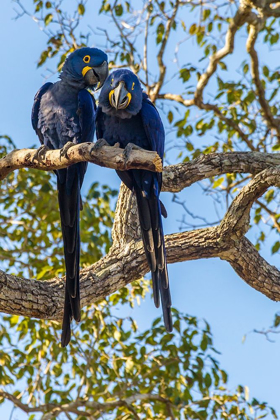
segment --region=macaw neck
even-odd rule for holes
[[[65,86],[65,88],[71,89],[79,91],[85,88],[86,88],[86,84],[84,80],[82,79],[75,79],[75,78],[63,73],[60,76],[60,82],[61,86]]]
[[[110,116],[119,118],[120,119],[130,119],[134,116],[138,114],[139,110],[138,112],[132,112],[125,109],[119,110],[117,110],[109,105],[105,106],[101,104],[99,104],[99,105],[104,113]]]

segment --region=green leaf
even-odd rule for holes
[[[195,23],[191,25],[189,31],[190,34],[193,35],[196,33],[197,29],[197,27]]]
[[[47,14],[44,20],[45,24],[45,26],[47,26],[52,22],[53,18],[53,14],[49,13],[50,14]]]
[[[114,11],[115,9],[116,16],[120,17],[121,15],[122,17],[123,11],[123,7],[120,3],[120,5],[116,5]]]
[[[219,66],[220,66],[222,70],[227,70],[227,67],[225,63],[221,61],[219,61]]]
[[[280,247],[280,242],[278,241],[276,241],[272,247],[272,254],[273,254],[277,253]]]
[[[213,183],[213,187],[214,189],[218,187],[223,183],[224,179],[224,177],[222,177],[218,179]]]
[[[267,66],[263,66],[263,73],[265,77],[268,77],[269,75],[269,70]]]
[[[212,381],[211,377],[209,373],[208,372],[205,376],[204,380],[205,384],[206,387],[209,388],[210,388],[211,384],[212,386]]]
[[[78,11],[79,15],[84,15],[85,11],[85,7],[83,3],[79,3],[78,6]]]
[[[174,112],[170,111],[168,113],[168,120],[170,124],[173,122],[173,113]]]

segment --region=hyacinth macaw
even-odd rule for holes
[[[96,89],[102,86],[108,75],[108,66],[107,55],[98,48],[79,48],[69,55],[64,64],[59,81],[53,84],[48,82],[42,86],[35,96],[32,112],[32,125],[37,134],[42,145],[35,158],[40,159],[47,149],[61,149],[61,154],[65,155],[70,146],[83,142],[92,142],[95,129],[95,102],[93,97],[86,88]],[[80,301],[79,278],[80,245],[79,216],[81,205],[80,192],[88,163],[82,162],[60,170],[55,171],[57,178],[58,197],[64,246],[64,251],[66,271],[66,282],[64,312],[61,343],[63,347],[69,343],[71,335],[71,328],[70,324],[73,317],[76,321],[80,321]]]
[[[156,151],[163,160],[165,136],[163,125],[157,110],[148,97],[142,90],[139,80],[130,70],[120,69],[112,73],[105,82],[100,94],[96,118],[96,125],[97,139],[104,138],[111,146],[118,142],[121,148],[125,148],[130,143],[145,149]],[[162,174],[144,170],[129,170],[127,171],[117,171],[120,178],[129,189],[135,192],[142,235],[145,252],[152,275],[154,300],[156,307],[159,307],[161,298],[165,326],[168,332],[172,332],[171,306],[171,299],[167,268],[163,229],[162,224],[162,215],[166,217],[166,212],[159,198],[162,181]]]

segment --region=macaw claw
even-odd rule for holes
[[[134,150],[141,150],[139,151],[143,150],[142,148],[132,143],[128,143],[124,150],[124,157],[126,161],[128,161],[131,153]]]
[[[43,145],[41,145],[37,150],[34,155],[32,159],[32,163],[35,163],[35,161],[40,162],[44,161],[46,157],[46,153],[50,150],[47,146]]]
[[[94,143],[92,148],[91,151],[97,151],[104,146],[109,146],[109,143],[103,138],[98,139],[95,143]]]
[[[72,142],[70,141],[68,142],[64,145],[62,149],[60,149],[60,161],[62,157],[67,157],[65,158],[69,159],[68,154],[68,150],[74,146],[76,145]]]

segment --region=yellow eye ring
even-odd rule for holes
[[[133,82],[131,90],[134,90],[135,82]]]
[[[91,56],[87,55],[86,56],[85,55],[83,59],[84,63],[89,63],[90,61],[90,57]]]
[[[111,82],[111,87],[113,85],[114,79],[112,77]]]

